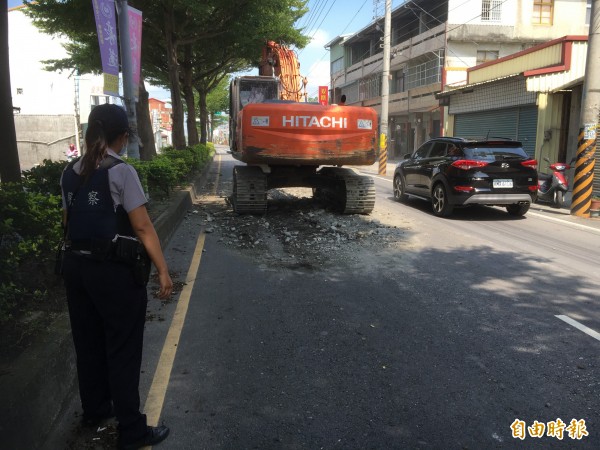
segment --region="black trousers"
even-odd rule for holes
[[[140,413],[139,381],[142,357],[143,337],[147,300],[147,288],[134,282],[131,268],[121,263],[106,261],[96,261],[87,257],[67,252],[63,267],[63,272],[73,338],[77,359],[79,389],[84,415],[90,417],[107,415],[112,403],[119,425],[120,441],[127,443],[141,438],[146,433],[146,416]]]

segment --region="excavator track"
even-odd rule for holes
[[[320,171],[320,175],[332,180],[332,188],[317,189],[318,195],[323,194],[336,204],[342,214],[370,214],[374,208],[376,191],[373,179],[367,176],[363,176],[358,174],[352,170],[343,168],[326,167]]]
[[[265,175],[259,167],[245,166],[235,166],[233,170],[233,192],[232,201],[234,212],[241,214],[264,214],[267,210],[267,179]]]

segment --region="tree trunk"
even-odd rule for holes
[[[192,81],[193,70],[192,67],[192,49],[191,45],[186,45],[184,51],[185,55],[184,60],[181,66],[182,67],[183,81],[183,89],[187,110],[187,120],[188,142],[189,146],[197,145],[199,141],[198,132],[196,125],[196,111],[193,88]]]
[[[7,0],[0,0],[0,28],[1,32],[0,37],[0,136],[2,136],[2,145],[0,145],[0,181],[4,183],[21,181],[21,173],[16,136],[11,89],[9,59],[8,32],[8,13]]]
[[[207,97],[207,93],[205,89],[198,89],[199,97],[200,119],[200,128],[201,132],[200,137],[200,144],[207,144],[207,132],[208,118]]]
[[[138,102],[136,104],[136,112],[138,123],[138,134],[141,140],[140,149],[140,160],[152,160],[156,155],[156,150],[155,139],[149,109],[149,102],[148,104],[149,94],[145,88],[145,84],[142,78],[140,82],[138,98]]]
[[[179,66],[177,52],[177,45],[174,40],[173,13],[172,9],[165,13],[165,33],[169,80],[171,93],[172,113],[173,124],[172,125],[172,141],[175,149],[184,149],[186,146],[183,118],[183,105],[181,99],[181,91],[179,77]]]

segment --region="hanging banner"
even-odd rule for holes
[[[119,96],[119,67],[118,48],[115,7],[114,0],[92,0],[99,43],[104,81],[104,93],[110,95]]]
[[[142,12],[130,6],[128,8],[128,18],[129,28],[132,70],[133,94],[134,97],[137,101],[139,90],[141,66],[141,54],[142,32]]]
[[[328,86],[319,86],[319,103],[323,105],[327,105],[328,103]]]

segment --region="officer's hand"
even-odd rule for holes
[[[173,283],[168,271],[158,274],[159,280],[160,288],[158,292],[158,297],[161,299],[165,299],[169,298],[172,292],[173,288]]]

